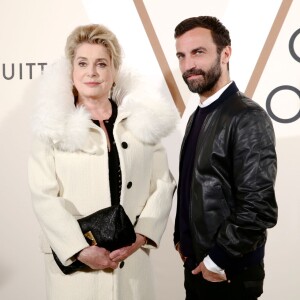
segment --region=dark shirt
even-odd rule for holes
[[[122,183],[121,171],[119,157],[116,145],[113,134],[113,130],[116,118],[117,118],[118,111],[116,103],[110,99],[109,99],[111,103],[112,107],[112,114],[110,118],[104,121],[105,126],[109,137],[111,149],[108,153],[109,175],[110,190],[111,196],[111,203],[112,205],[120,203],[120,199]],[[99,120],[92,120],[96,125],[100,126]]]
[[[197,144],[198,136],[209,110],[205,108],[201,108],[198,106],[195,112],[194,118],[191,129],[183,147],[181,163],[180,164],[180,178],[179,182],[180,190],[179,196],[180,202],[180,217],[179,221],[180,227],[180,248],[182,253],[187,257],[194,257],[193,250],[191,234],[189,226],[189,209],[190,187],[192,175],[192,171],[194,166],[195,154]]]

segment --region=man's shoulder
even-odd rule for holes
[[[233,116],[236,115],[241,115],[246,113],[250,113],[251,114],[256,112],[260,112],[265,113],[265,110],[256,102],[241,92],[239,91],[229,97],[223,104],[222,109],[222,113],[228,113]]]

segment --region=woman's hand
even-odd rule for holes
[[[136,241],[132,245],[121,248],[111,252],[109,256],[112,261],[118,263],[122,261],[123,261],[137,250],[146,243],[146,237],[140,234],[136,233]]]
[[[96,270],[111,269],[116,269],[118,266],[118,262],[112,261],[109,256],[110,252],[104,248],[103,248],[96,246],[91,246],[84,249],[78,254],[77,259],[88,266],[92,269]]]

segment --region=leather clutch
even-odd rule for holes
[[[130,245],[136,241],[136,235],[133,226],[122,205],[118,204],[97,211],[85,217],[78,220],[79,225],[89,245],[96,245],[111,251]],[[60,261],[52,249],[54,259],[61,270],[65,274],[70,274],[74,272],[88,268],[85,264],[77,260],[68,266],[64,266]]]

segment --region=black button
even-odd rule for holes
[[[119,267],[122,268],[124,267],[125,263],[124,261],[121,261]]]
[[[133,225],[133,226],[137,226],[136,225],[140,216],[139,214],[137,217],[136,215],[136,219]]]
[[[132,181],[128,182],[127,187],[129,190],[132,186],[132,182],[130,182]]]
[[[128,144],[126,142],[122,142],[121,144],[122,148],[127,149],[128,148]]]

